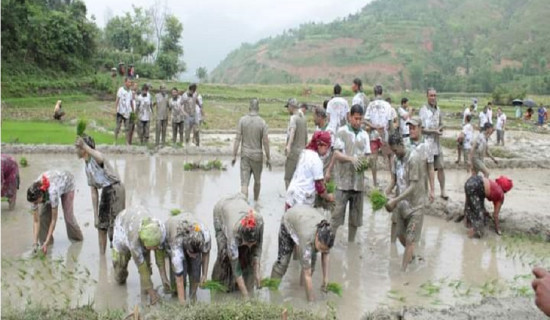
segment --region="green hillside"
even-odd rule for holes
[[[504,0],[377,0],[364,7],[360,12],[327,24],[307,23],[276,36],[264,39],[254,44],[244,44],[229,54],[211,74],[212,81],[234,84],[247,83],[288,83],[297,82],[318,83],[349,82],[355,77],[360,77],[367,83],[380,82],[394,88],[409,89],[422,89],[429,85],[448,91],[493,91],[497,85],[520,86],[533,93],[550,93],[549,63],[550,59],[550,6],[547,0],[528,0],[524,1]]]

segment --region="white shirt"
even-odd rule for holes
[[[409,112],[401,106],[400,106],[398,110],[400,122],[400,133],[403,135],[408,135],[409,133],[409,127],[406,123],[409,118]]]
[[[463,126],[466,122],[466,117],[469,115],[471,115],[471,111],[469,107],[467,107],[464,111],[462,124]]]
[[[301,154],[296,169],[291,182],[288,188],[286,196],[286,203],[292,207],[293,206],[301,204],[308,205],[313,205],[316,193],[315,184],[315,180],[321,180],[324,178],[323,169],[323,164],[318,153],[312,150],[306,149],[301,152]]]
[[[353,98],[352,101],[352,106],[355,105],[360,105],[363,109],[364,112],[366,108],[365,102],[366,100],[366,98],[363,92],[357,92]]]
[[[117,93],[117,97],[119,101],[117,107],[117,113],[121,114],[125,119],[129,119],[130,115],[131,111],[132,113],[133,94],[132,90],[128,89],[127,90],[124,86],[120,88],[119,89]]]
[[[479,117],[480,129],[483,128],[484,124],[488,122],[487,114],[483,112],[480,112]]]
[[[492,124],[493,123],[492,120],[492,109],[487,109],[486,115],[488,120],[488,122]]]
[[[471,149],[472,140],[474,139],[474,131],[473,126],[469,123],[468,123],[463,126],[463,130],[462,131],[464,135],[463,149]]]
[[[506,125],[506,121],[507,119],[505,113],[501,113],[501,115],[497,116],[496,123],[496,130],[503,130],[504,126]]]
[[[382,126],[384,129],[384,133],[385,135],[384,140],[387,141],[388,131],[388,122],[392,120],[392,109],[391,105],[387,102],[381,99],[377,99],[371,102],[370,102],[365,113],[365,119],[375,126]],[[379,138],[378,130],[372,130],[370,134],[370,141],[375,140]]]
[[[138,115],[138,119],[141,121],[149,121],[151,120],[152,112],[152,100],[151,96],[148,92],[145,97],[141,94],[137,96],[136,101],[136,111]]]
[[[332,131],[336,132],[338,128],[346,123],[346,118],[349,111],[349,107],[348,103],[344,98],[340,97],[333,97],[329,102],[327,106],[327,110],[326,111],[329,117],[329,126]]]
[[[203,100],[201,95],[199,93],[197,97],[196,110],[196,115],[197,123],[199,123],[202,119],[202,110]]]

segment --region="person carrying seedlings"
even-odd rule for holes
[[[242,117],[239,121],[237,129],[236,138],[234,144],[232,166],[235,166],[238,150],[241,145],[240,175],[241,179],[241,191],[248,199],[248,188],[251,175],[254,175],[254,201],[258,201],[261,187],[261,177],[263,165],[263,158],[262,147],[266,157],[266,167],[271,170],[269,141],[268,134],[268,127],[265,121],[259,115],[259,103],[257,99],[250,100],[249,114]]]
[[[134,110],[134,104],[133,93],[130,87],[131,87],[132,82],[129,78],[125,78],[124,85],[118,89],[117,95],[115,103],[116,115],[115,142],[119,141],[118,140],[118,135],[120,131],[122,123],[124,123],[124,129],[126,133],[126,142],[128,145],[131,144],[130,128],[130,115]]]
[[[168,123],[169,107],[168,108],[169,98],[166,93],[166,86],[163,84],[161,84],[159,93],[156,94],[155,99],[154,106],[156,106],[155,144],[158,147],[161,140],[163,147],[165,144],[167,127]]]
[[[238,289],[246,299],[255,286],[259,288],[261,284],[260,271],[260,264],[262,252],[264,223],[262,216],[249,207],[247,200],[242,193],[224,198],[217,202],[214,208],[214,225],[218,249],[217,258],[212,273],[212,280],[221,282],[230,292]]]
[[[360,105],[355,105],[350,108],[349,122],[347,125],[340,127],[336,135],[336,139],[333,146],[335,161],[335,179],[336,183],[335,200],[335,208],[332,212],[331,224],[335,233],[340,226],[344,223],[346,208],[349,202],[348,235],[348,242],[354,242],[357,228],[363,225],[363,206],[365,186],[364,177],[364,166],[371,152],[368,134],[361,127],[364,111]]]
[[[184,114],[185,115],[184,111],[183,106],[180,101],[179,91],[175,86],[171,92],[171,98],[168,103],[168,107],[171,111],[172,119],[172,141],[174,145],[176,144],[178,133],[180,138],[179,140],[180,144],[183,144]]]
[[[146,294],[150,299],[150,304],[155,304],[160,298],[154,287],[151,279],[152,271],[150,254],[152,250],[155,252],[155,260],[165,291],[170,291],[170,283],[167,277],[165,266],[165,251],[164,247],[166,238],[166,230],[164,224],[155,218],[151,218],[147,209],[141,206],[134,206],[124,210],[116,217],[115,222],[113,240],[112,257],[115,279],[120,286],[125,283],[128,276],[128,263],[132,257],[137,267],[140,277],[141,294]]]
[[[11,155],[1,154],[1,198],[7,198],[9,210],[13,210],[16,203],[17,191],[19,188],[20,180],[19,171],[19,167],[15,159]]]
[[[489,214],[485,208],[484,202],[485,198],[494,203],[494,209],[492,218],[495,225],[495,230],[498,235],[502,234],[500,229],[499,220],[499,215],[504,199],[504,195],[513,188],[513,181],[503,175],[494,180],[476,175],[469,178],[464,185],[466,199],[465,204],[464,215],[458,217],[454,222],[459,222],[466,216],[466,225],[469,237],[482,237],[484,233],[484,227],[486,224],[486,220]]]
[[[62,120],[62,118],[65,114],[65,113],[62,109],[62,101],[60,100],[58,100],[54,108],[54,113],[53,118],[56,120]]]
[[[285,162],[285,174],[284,176],[285,186],[287,190],[294,174],[301,152],[307,144],[308,140],[307,125],[307,121],[304,115],[299,110],[298,102],[294,98],[290,98],[285,106],[291,116],[288,127],[285,150],[286,161]]]
[[[178,215],[170,217],[165,224],[167,233],[166,244],[170,256],[171,276],[175,276],[175,285],[178,299],[181,304],[185,304],[185,281],[188,275],[190,284],[190,297],[192,301],[196,301],[196,294],[198,286],[205,283],[208,269],[211,245],[211,238],[209,230],[195,219],[191,213],[182,213]]]
[[[484,159],[486,155],[490,157],[497,165],[499,163],[495,158],[490,152],[488,146],[488,140],[494,131],[492,124],[486,123],[476,138],[469,153],[469,157],[470,169],[472,176],[476,176],[481,171],[485,177],[488,178],[490,173],[484,162]]]
[[[138,124],[138,136],[142,145],[147,144],[149,140],[150,125],[150,121],[152,116],[152,96],[148,93],[149,87],[146,83],[142,87],[141,93],[137,96],[136,101],[136,109]]]
[[[395,210],[391,220],[397,222],[392,227],[392,240],[396,236],[405,248],[402,265],[402,269],[404,272],[411,261],[414,253],[415,245],[420,239],[423,221],[424,209],[428,202],[428,166],[425,152],[420,148],[407,149],[399,133],[390,135],[389,144],[394,154],[396,155],[392,169],[391,181],[385,193],[388,194],[397,186],[396,197],[388,200],[385,208],[390,212]]]
[[[191,132],[193,132],[193,141],[197,147],[200,143],[198,128],[198,125],[196,109],[197,99],[197,84],[191,84],[188,89],[181,97],[181,103],[183,104],[185,124],[185,141],[186,145],[190,143]]]
[[[331,144],[331,140],[330,133],[326,131],[316,131],[310,142],[300,156],[295,173],[287,190],[286,197],[285,210],[294,206],[302,204],[306,205],[313,206],[317,195],[329,202],[334,202],[334,195],[327,192],[323,172],[323,164],[320,157],[325,156],[329,149]]]
[[[299,205],[289,209],[284,213],[279,231],[278,250],[278,254],[277,259],[272,267],[271,278],[276,279],[281,279],[286,273],[293,252],[297,246],[301,267],[301,279],[305,284],[306,295],[309,302],[315,299],[313,291],[312,277],[318,252],[321,252],[321,261],[323,280],[321,289],[326,292],[328,283],[329,265],[329,251],[333,247],[335,238],[335,233],[331,225],[325,218],[323,214],[316,209],[309,206]]]
[[[120,179],[111,166],[103,154],[95,149],[95,143],[92,137],[85,135],[77,138],[75,144],[78,157],[84,160],[87,179],[91,192],[92,204],[94,215],[94,224],[98,231],[98,240],[101,256],[105,253],[108,238],[112,245],[113,238],[113,231],[115,218],[121,211],[125,209],[125,188]],[[101,198],[98,194],[99,189],[101,189]]]
[[[50,170],[41,174],[32,184],[27,191],[27,198],[28,202],[32,203],[31,209],[33,214],[33,251],[41,250],[46,254],[49,245],[54,241],[53,234],[57,222],[58,214],[58,208],[60,200],[63,208],[64,218],[68,238],[73,241],[83,241],[83,235],[74,215],[73,207],[75,184],[74,177],[70,172],[62,170]]]

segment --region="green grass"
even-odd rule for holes
[[[2,133],[2,143],[40,144],[73,144],[76,138],[75,126],[54,122],[28,121],[11,121],[3,120],[1,129]],[[112,144],[114,140],[114,136],[104,133],[96,132],[89,129],[88,134],[92,136],[97,144]]]

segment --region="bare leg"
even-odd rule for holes
[[[461,156],[462,150],[463,149],[459,146],[457,146],[457,155],[458,153],[457,161],[454,163],[459,164],[460,162]]]
[[[254,185],[254,201],[258,201],[260,192],[261,186],[260,182],[256,182],[255,180]]]
[[[371,168],[373,180],[373,184],[375,187],[378,186],[377,179],[377,166],[378,156],[377,152],[376,152],[372,154],[371,163]]]
[[[440,184],[441,196],[441,197],[446,198],[447,196],[445,190],[445,178],[444,169],[440,168],[437,172],[439,184]]]
[[[414,243],[413,243],[406,245],[406,246],[403,258],[402,269],[404,271],[406,271],[408,265],[412,260],[413,255],[414,251],[414,247],[415,247]]]
[[[101,256],[104,256],[106,251],[107,239],[107,231],[98,229],[98,238],[100,253]]]
[[[391,243],[395,243],[397,238],[397,224],[393,222],[392,221],[391,228]]]

